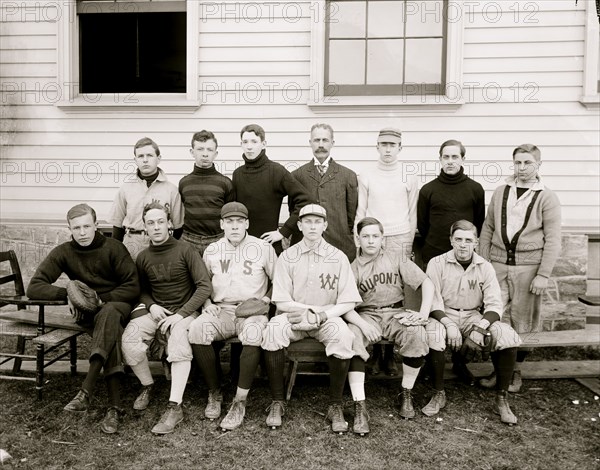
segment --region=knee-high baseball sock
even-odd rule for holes
[[[169,401],[181,404],[183,399],[183,396],[191,368],[191,361],[171,362],[171,372],[172,376],[171,383],[171,389]]]
[[[352,396],[354,401],[360,401],[365,400],[365,361],[358,356],[354,356],[350,361],[348,376],[348,380]]]
[[[145,358],[139,363],[135,365],[130,366],[136,376],[140,381],[143,386],[148,386],[154,383],[150,369],[149,364],[147,357],[143,357]]]
[[[85,378],[82,385],[82,389],[87,392],[89,396],[93,395],[97,379],[99,376],[103,366],[103,360],[98,356],[94,356],[90,359],[90,363],[88,373]]]
[[[230,368],[231,378],[234,384],[239,380],[240,366],[240,358],[243,346],[239,343],[232,343],[230,351]]]
[[[203,375],[209,389],[212,391],[218,390],[220,387],[215,361],[215,352],[212,345],[208,345],[192,344],[193,355],[195,360]]]
[[[418,376],[420,369],[425,361],[425,357],[416,358],[412,357],[403,357],[403,361],[402,368],[403,372],[402,383],[402,387],[406,389],[412,389]]]
[[[330,403],[342,403],[343,399],[343,391],[347,376],[350,363],[350,359],[343,360],[330,355],[328,359],[330,375]]]
[[[384,347],[383,352],[383,356],[386,361],[393,359],[394,359],[394,344],[385,344]]]
[[[110,406],[113,407],[120,408],[121,403],[120,398],[120,374],[112,374],[106,378],[106,382],[108,394],[109,402]]]
[[[445,355],[444,351],[438,351],[430,349],[427,359],[431,370],[432,376],[433,388],[438,391],[444,390],[444,377],[445,359]]]
[[[517,348],[509,348],[491,353],[497,356],[496,365],[496,389],[499,391],[507,391],[512,379],[512,377],[515,366],[517,354]]]
[[[284,375],[285,353],[283,349],[276,351],[265,351],[265,361],[273,400],[284,401]]]
[[[244,345],[242,351],[240,358],[240,371],[239,375],[238,388],[249,390],[251,387],[260,359],[260,347],[256,346],[252,346]]]

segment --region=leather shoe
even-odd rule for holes
[[[115,407],[110,407],[107,412],[101,424],[101,429],[104,433],[109,434],[113,434],[118,432],[119,421],[122,411]]]
[[[64,408],[65,411],[74,412],[78,413],[85,412],[89,407],[90,401],[88,393],[85,390],[81,389],[77,394]]]

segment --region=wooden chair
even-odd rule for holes
[[[66,305],[66,301],[60,300],[32,300],[27,298],[17,257],[14,251],[0,252],[0,265],[9,264],[11,274],[0,277],[0,285],[14,283],[14,295],[0,295],[0,309],[9,305],[17,306],[15,311],[0,311],[0,336],[8,336],[17,337],[17,346],[15,352],[0,351],[1,365],[14,359],[12,370],[14,374],[20,373],[23,360],[36,360],[36,372],[35,377],[27,377],[15,375],[0,375],[0,379],[34,381],[38,399],[42,399],[42,390],[44,383],[44,369],[55,362],[69,355],[72,375],[76,373],[77,357],[77,347],[76,338],[86,330],[76,324],[70,316],[56,313],[46,313],[44,307]],[[69,346],[67,350],[46,361],[46,356],[68,342]],[[36,355],[25,353],[26,340],[31,340],[36,346]],[[38,311],[28,309],[36,306]]]

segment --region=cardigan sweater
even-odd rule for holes
[[[555,193],[544,185],[541,180],[520,198],[516,197],[515,177],[508,177],[508,184],[498,187],[493,193],[479,242],[479,251],[483,257],[496,262],[511,265],[539,265],[537,274],[549,278],[561,250],[561,209],[559,200]],[[528,219],[526,216],[527,208],[533,202]],[[511,235],[516,225],[520,227],[515,234]],[[540,193],[534,200],[535,192]]]
[[[234,200],[233,185],[230,179],[217,171],[214,164],[209,169],[201,168],[195,165],[193,171],[181,179],[179,183],[179,191],[183,203],[185,215],[183,228],[185,232],[200,236],[214,236],[222,233],[220,226],[220,211],[224,204]]]
[[[139,286],[137,273],[134,262],[124,245],[120,242],[104,236],[97,231],[90,246],[82,246],[73,240],[64,243],[54,248],[39,266],[31,280],[27,290],[27,296],[33,299],[58,300],[67,300],[66,288],[51,285],[59,278],[62,273],[66,274],[70,280],[80,280],[97,292],[103,302],[122,302],[133,304],[139,297]]]
[[[278,230],[279,220],[283,199],[286,195],[292,202],[294,209],[280,229],[281,234],[285,237],[289,237],[297,225],[299,210],[311,201],[303,186],[297,182],[288,170],[278,163],[269,160],[264,149],[256,159],[250,160],[243,156],[245,164],[235,170],[232,176],[235,200],[242,203],[247,207],[249,214],[249,226],[248,233],[253,236],[260,237],[263,233]]]
[[[424,238],[423,255],[423,260],[425,264],[432,258],[447,252],[452,249],[450,242],[450,227],[457,221],[462,219],[472,222],[480,234],[485,216],[485,194],[482,186],[464,174],[464,167],[455,175],[448,175],[442,171],[437,178],[423,186],[419,193],[417,208],[417,220],[419,233]]]

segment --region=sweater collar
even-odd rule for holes
[[[194,164],[194,168],[192,172],[193,175],[202,176],[212,175],[217,173],[217,171],[214,164],[210,165],[212,166],[208,168],[201,168]]]
[[[536,179],[537,180],[532,186],[527,188],[523,187],[525,189],[533,191],[540,191],[545,189],[545,184],[544,184],[539,176],[537,176]],[[513,187],[517,187],[517,179],[514,175],[510,175],[512,176],[507,177],[506,181],[507,185]]]
[[[83,251],[90,251],[98,248],[102,246],[106,241],[106,237],[100,232],[96,230],[94,237],[91,244],[87,246],[83,246],[78,243],[72,238],[70,242],[71,246],[75,249]]]
[[[386,171],[394,171],[399,168],[399,161],[397,160],[392,163],[385,163],[380,158],[377,162],[377,167],[379,170]]]
[[[264,149],[263,149],[257,158],[252,160],[247,159],[245,155],[243,154],[242,153],[242,157],[244,161],[247,168],[253,168],[251,169],[259,168],[266,164],[269,160],[266,154],[266,150]]]
[[[173,248],[177,242],[172,236],[168,236],[170,237],[163,243],[159,245],[155,245],[150,242],[149,248],[151,252],[156,253],[163,253]]]
[[[468,176],[464,174],[464,167],[461,167],[458,173],[454,175],[448,175],[442,170],[438,178],[441,182],[447,184],[451,184],[451,185],[460,183],[468,179]]]

